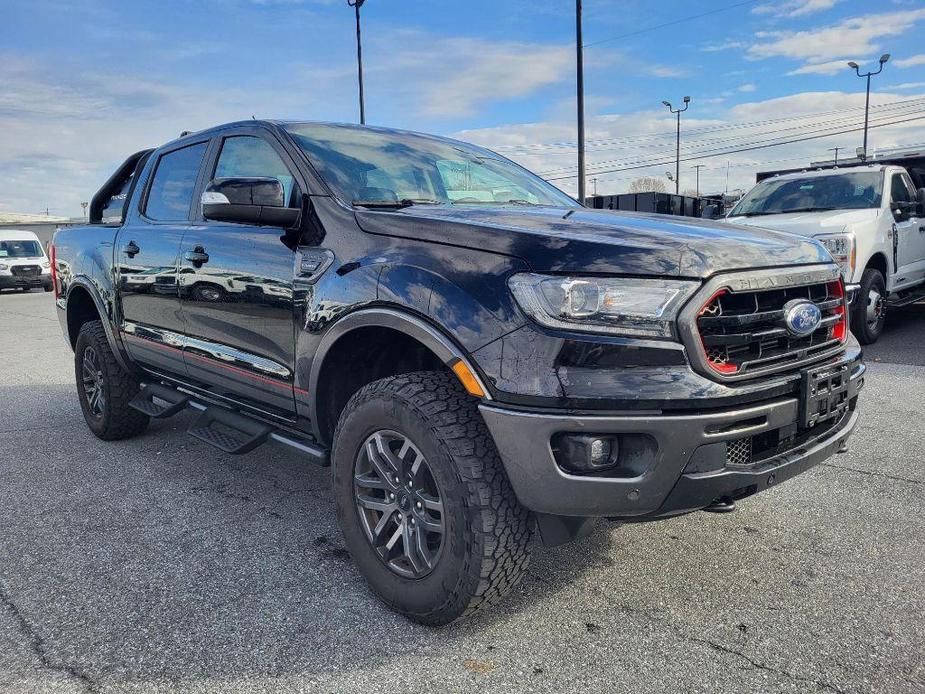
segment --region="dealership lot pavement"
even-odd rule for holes
[[[105,692],[448,691],[713,692],[925,692],[925,425],[925,305],[895,313],[885,338],[867,353],[870,368],[861,421],[850,451],[767,493],[743,502],[736,513],[720,516],[701,513],[657,524],[619,527],[605,523],[580,544],[537,552],[525,583],[497,610],[439,631],[410,624],[386,610],[369,594],[341,545],[328,489],[328,471],[308,465],[286,449],[265,447],[243,457],[226,456],[185,435],[186,416],[156,423],[139,439],[105,445],[84,426],[74,391],[71,355],[61,338],[50,294],[0,294],[0,692]]]

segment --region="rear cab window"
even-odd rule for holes
[[[193,194],[195,190],[199,171],[207,146],[206,141],[171,151],[161,155],[156,164],[145,203],[144,213],[147,218],[156,221],[184,221],[189,220]]]

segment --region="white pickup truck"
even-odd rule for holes
[[[898,165],[875,163],[845,167],[832,167],[780,174],[762,180],[744,196],[726,217],[727,222],[758,226],[815,238],[823,243],[841,266],[846,284],[854,291],[851,318],[851,329],[862,344],[874,343],[883,332],[887,306],[903,305],[925,298],[925,188],[916,189],[908,170]]]

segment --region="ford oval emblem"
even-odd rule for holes
[[[788,302],[784,307],[784,321],[789,332],[795,336],[806,336],[817,330],[822,322],[822,314],[817,305],[807,300],[798,299]]]

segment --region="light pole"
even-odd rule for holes
[[[577,99],[577,121],[578,161],[578,199],[581,205],[585,205],[586,186],[585,181],[585,149],[584,106],[583,65],[582,24],[582,0],[576,0],[576,59],[577,73],[576,77]]]
[[[842,148],[837,146],[832,148],[829,148],[828,152],[829,151],[834,151],[834,165],[838,165],[838,153]]]
[[[699,181],[700,169],[705,167],[699,164],[694,166],[696,173],[696,194],[698,198],[700,195]]]
[[[859,65],[853,61],[848,62],[849,67],[854,69],[858,77],[866,77],[866,89],[865,112],[863,142],[863,157],[866,161],[868,151],[867,147],[868,139],[868,124],[869,104],[871,77],[881,73],[885,64],[890,58],[890,54],[883,54],[879,60],[879,69],[875,72],[868,71],[865,75],[860,73]]]
[[[677,129],[676,152],[676,165],[675,180],[676,194],[679,193],[679,175],[680,153],[680,127],[681,113],[687,110],[688,107],[691,100],[690,96],[684,96],[683,99],[684,104],[683,108],[678,109],[674,109],[669,101],[664,101],[662,102],[669,110],[673,114],[677,114]]]
[[[363,83],[362,53],[361,42],[360,9],[366,0],[347,0],[347,4],[355,9],[356,23],[357,53],[358,75],[359,104],[360,120],[361,125],[365,124],[364,92]]]

